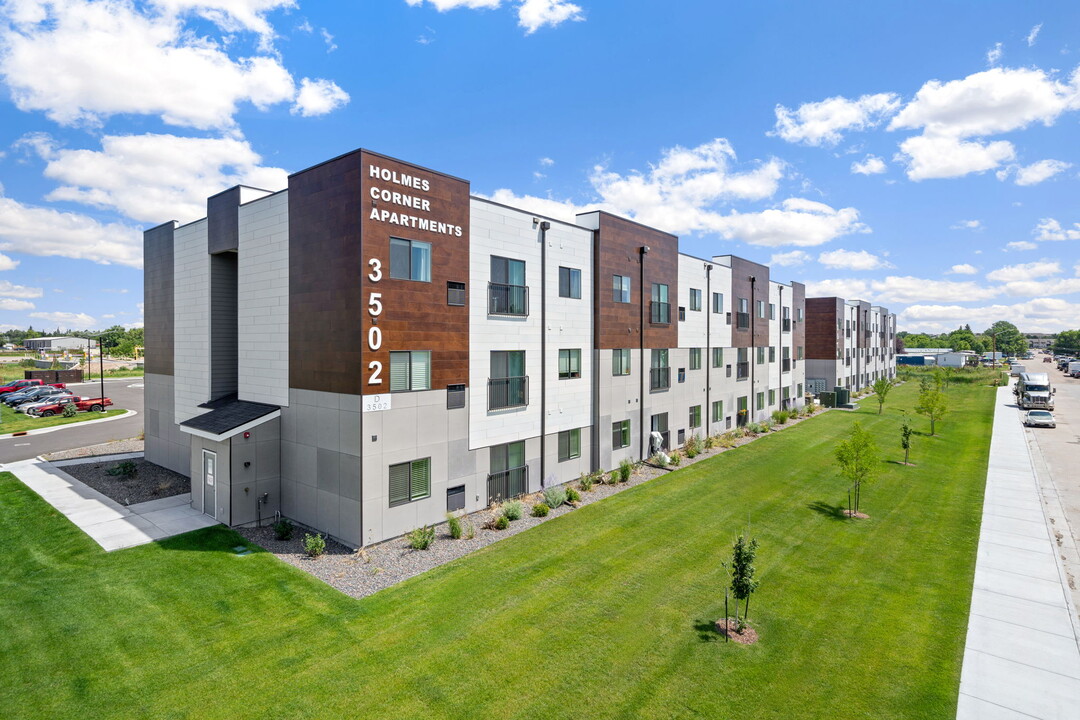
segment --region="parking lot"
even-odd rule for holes
[[[1025,432],[1042,489],[1046,513],[1052,524],[1072,592],[1074,607],[1080,607],[1080,553],[1077,548],[1080,543],[1080,378],[1070,378],[1050,364],[1042,362],[1043,355],[1039,354],[1024,363],[1031,372],[1048,372],[1052,386],[1056,389],[1054,414],[1057,428],[1026,428]]]

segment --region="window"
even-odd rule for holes
[[[804,359],[804,347],[802,346],[797,346],[797,354],[796,359],[800,361]]]
[[[652,349],[651,353],[650,376],[650,390],[670,388],[669,350],[665,349]]]
[[[488,477],[488,504],[499,499],[505,499],[515,497],[526,492],[528,488],[528,468],[525,463],[525,441],[519,441],[491,447],[489,452],[490,470]]]
[[[466,305],[466,283],[447,281],[447,304],[451,306],[462,306]]]
[[[678,306],[678,318],[680,322],[685,321],[686,317],[686,308],[682,306]]]
[[[689,408],[689,427],[692,429],[701,427],[701,405],[696,405]]]
[[[776,400],[775,393],[775,389],[771,389],[768,391],[769,399],[769,406],[775,405]]]
[[[390,392],[398,392],[424,390],[430,389],[431,361],[431,353],[427,351],[405,351],[403,352],[390,352]]]
[[[689,355],[689,370],[697,370],[701,368],[701,348],[690,348]]]
[[[723,401],[713,401],[712,406],[712,422],[721,422],[723,418]]]
[[[750,325],[749,304],[749,300],[745,298],[738,298],[738,303],[737,320],[736,325],[737,329],[749,329]]]
[[[612,430],[612,445],[613,449],[617,449],[630,446],[630,420],[625,420],[613,423]]]
[[[581,270],[575,268],[559,267],[559,296],[568,298],[581,299]]]
[[[723,359],[723,348],[717,347],[712,348],[712,368],[721,368],[724,362]]]
[[[702,291],[699,289],[690,288],[689,310],[694,311],[701,311]]]
[[[756,359],[757,364],[764,364],[765,360],[765,347],[758,347],[756,349],[757,361]]]
[[[581,378],[581,349],[559,349],[559,379],[566,379]]]
[[[723,294],[714,292],[712,295],[712,313],[723,313]]]
[[[419,460],[392,465],[389,469],[389,505],[393,507],[429,497],[430,493],[430,457]]]
[[[670,305],[668,301],[668,285],[653,283],[651,293],[651,322],[655,324],[670,324]]]
[[[524,261],[495,256],[491,256],[491,279],[489,283],[489,314],[528,316],[528,288],[525,281],[526,266]]]
[[[771,303],[769,305],[769,319],[774,321],[775,317],[775,304]]]
[[[756,403],[755,410],[759,410],[764,408],[764,392],[758,392],[756,395]]]
[[[768,349],[769,359],[769,363],[776,363],[776,350],[775,346],[770,346]]]
[[[392,237],[390,241],[390,250],[391,258],[390,277],[393,278],[427,282],[431,281],[431,243],[406,240]]]
[[[678,368],[678,383],[684,383],[686,378],[686,372],[685,368]]]
[[[749,377],[749,365],[748,348],[737,348],[736,379],[745,379]]]
[[[631,371],[631,362],[630,349],[614,349],[612,355],[612,376],[629,375]]]
[[[447,384],[447,409],[455,409],[464,408],[466,403],[466,384]]]
[[[580,446],[580,429],[573,429],[559,432],[558,439],[559,462],[580,457],[581,453]]]
[[[791,388],[786,386],[782,388],[781,397],[782,401],[785,405],[790,398]]]
[[[628,276],[613,275],[613,301],[617,303],[630,303],[631,281]]]
[[[797,384],[797,388],[796,397],[798,398],[802,398],[804,394],[803,389],[803,384],[799,383],[801,384]]]
[[[465,486],[461,485],[447,489],[447,512],[453,512],[459,510],[464,510],[465,506]]]
[[[488,410],[494,410],[528,405],[527,377],[525,373],[525,351],[492,351],[490,356],[491,360],[490,378],[488,382]]]

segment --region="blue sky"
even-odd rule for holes
[[[351,4],[284,0],[8,1],[0,6],[0,327],[93,328],[142,322],[141,230],[171,219],[187,222],[205,214],[205,197],[239,183],[280,190],[288,174],[361,146],[469,179],[474,193],[560,218],[597,206],[681,235],[683,251],[702,256],[732,253],[773,265],[773,278],[806,282],[810,293],[863,298],[900,312],[900,329],[940,332],[968,322],[978,331],[1003,318],[1030,332],[1080,327],[1080,34],[1080,5],[1006,2],[849,3],[586,0],[371,0]]]

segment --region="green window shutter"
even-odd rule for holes
[[[571,431],[570,432],[569,443],[570,457],[575,458],[580,457],[581,452],[580,447],[580,429],[576,429]]]
[[[431,385],[430,373],[431,375],[430,359],[431,353],[428,351],[421,352],[413,351],[411,354],[411,390],[425,390],[430,389]]]
[[[410,498],[409,489],[410,467],[409,462],[390,466],[390,484],[389,493],[391,506],[408,502]]]
[[[415,500],[428,497],[430,496],[430,458],[419,460],[411,462],[411,500]]]
[[[390,352],[390,392],[402,391],[406,391],[410,389],[410,352]]]

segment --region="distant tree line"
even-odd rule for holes
[[[982,333],[975,333],[969,324],[960,327],[953,331],[936,335],[920,333],[910,333],[902,331],[897,333],[899,348],[947,348],[959,351],[969,350],[982,355],[995,350],[1010,355],[1019,355],[1028,351],[1029,345],[1025,337],[1012,323],[1002,320],[995,323]]]
[[[125,328],[118,324],[101,331],[78,331],[70,330],[62,331],[59,327],[52,331],[39,331],[30,326],[26,330],[14,329],[0,333],[0,339],[5,343],[10,343],[18,346],[23,345],[26,340],[35,338],[59,336],[89,338],[96,338],[106,354],[127,357],[133,357],[135,353],[135,348],[144,346],[144,328]]]
[[[1080,330],[1068,330],[1058,333],[1051,347],[1052,351],[1056,353],[1071,354],[1080,354]]]

